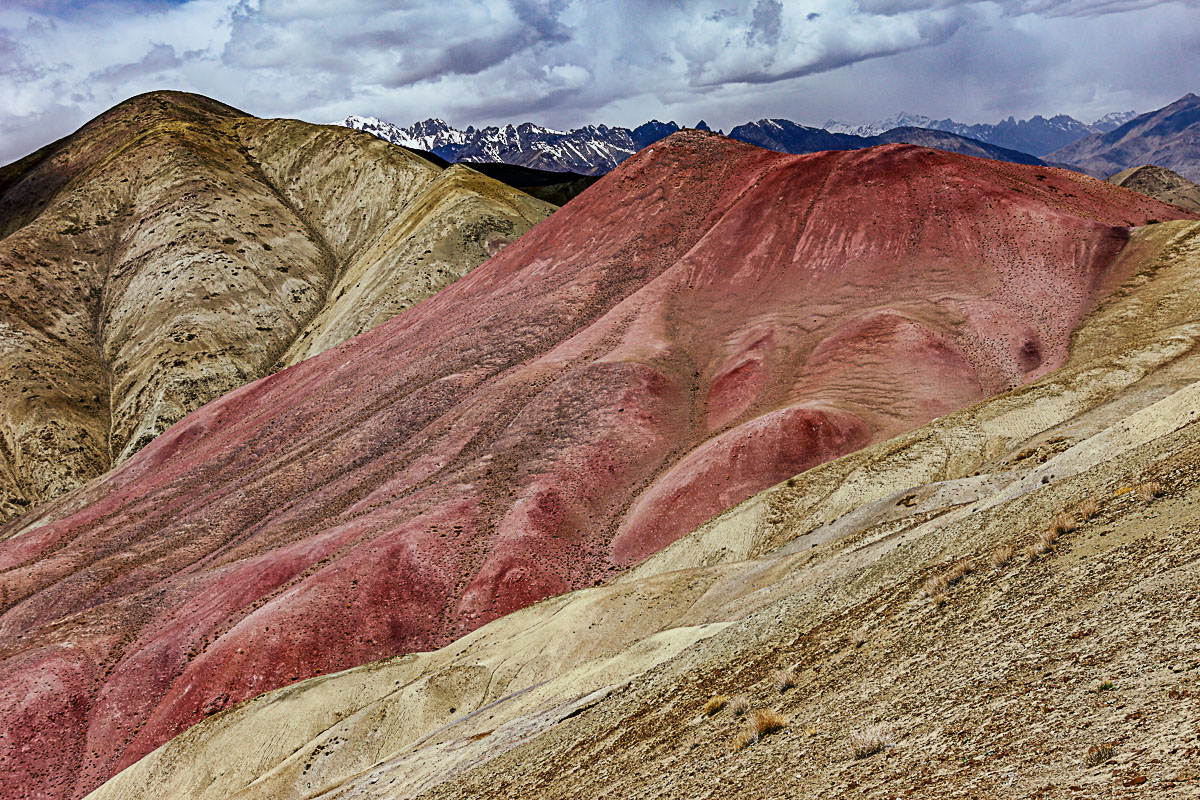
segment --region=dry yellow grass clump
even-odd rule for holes
[[[1053,548],[1058,538],[1058,533],[1053,527],[1041,533],[1035,542],[1027,548],[1026,554],[1030,561],[1034,561],[1038,558],[1050,552]]]
[[[1000,569],[1011,561],[1015,553],[1015,548],[1011,545],[1006,544],[998,546],[991,551],[989,558],[990,562],[996,569]]]
[[[879,752],[895,742],[895,733],[891,726],[881,723],[877,723],[864,727],[850,736],[850,749],[854,758],[859,759],[864,758]]]
[[[706,702],[704,708],[704,713],[708,716],[713,716],[727,706],[729,701],[727,697],[723,695],[715,695]]]
[[[1082,521],[1087,521],[1092,519],[1099,513],[1100,507],[1099,502],[1093,498],[1087,498],[1078,503],[1074,511]]]
[[[1073,514],[1064,512],[1056,515],[1053,519],[1050,526],[1050,530],[1056,533],[1069,533],[1073,531],[1079,526]]]
[[[969,559],[964,558],[955,563],[946,574],[947,581],[951,585],[955,584],[964,577],[972,572],[974,568],[973,562]]]
[[[1157,481],[1149,481],[1138,485],[1135,489],[1135,491],[1141,499],[1147,503],[1163,495],[1164,491],[1163,485]]]
[[[735,737],[732,744],[734,750],[740,750],[758,741],[765,736],[779,731],[786,727],[788,721],[785,716],[774,710],[769,709],[755,709],[748,718],[745,724]]]
[[[935,575],[927,579],[922,586],[923,591],[926,596],[932,598],[944,593],[949,587],[949,581],[945,575]]]
[[[798,681],[796,674],[791,668],[779,669],[773,673],[773,679],[778,692],[783,693],[797,685]]]

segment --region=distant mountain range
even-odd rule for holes
[[[1027,120],[1016,120],[1014,116],[995,124],[963,124],[948,118],[939,120],[920,115],[901,113],[885,120],[858,125],[829,120],[821,127],[829,132],[865,136],[877,136],[895,129],[915,127],[948,132],[987,143],[1041,157],[1089,135],[1108,133],[1137,116],[1135,111],[1108,113],[1089,125],[1067,115],[1057,115],[1048,119],[1039,115]]]
[[[352,116],[342,121],[340,125],[368,132],[395,144],[432,153],[450,162],[500,162],[537,169],[595,175],[606,174],[632,154],[680,129],[678,123],[653,120],[633,129],[600,125],[592,125],[568,131],[559,131],[529,123],[496,127],[456,129],[440,119],[432,118],[404,127],[372,117]],[[695,127],[708,131],[708,126],[702,121]]]
[[[438,119],[430,119],[403,127],[372,117],[349,116],[339,124],[368,132],[394,144],[431,153],[449,162],[488,163],[501,162],[535,169],[595,175],[606,174],[631,155],[681,129],[677,123],[653,120],[633,129],[596,124],[563,132],[528,123],[459,130]],[[906,142],[964,154],[1026,164],[1043,164],[1034,156],[947,131],[904,127],[869,135],[857,135],[804,126],[785,119],[762,119],[735,127],[729,134],[732,139],[787,153],[805,153],[823,150],[854,150],[885,143]],[[694,128],[711,130],[703,119]]]
[[[795,154],[831,150],[853,150],[888,143],[907,143],[1015,163],[1065,166],[1102,178],[1143,164],[1165,167],[1193,181],[1200,181],[1200,97],[1190,94],[1163,108],[1140,115],[1129,112],[1107,114],[1089,125],[1065,115],[1017,120],[1010,118],[994,125],[967,125],[904,113],[882,121],[854,126],[832,121],[818,128],[783,119],[762,119],[734,127],[728,134],[733,139],[769,149]],[[528,123],[498,127],[457,129],[436,118],[403,127],[374,118],[350,116],[340,123],[403,146],[429,152],[449,162],[502,163],[548,171],[603,175],[634,153],[680,130],[678,123],[653,120],[633,128],[592,125],[562,132]],[[702,120],[695,128],[710,130]]]

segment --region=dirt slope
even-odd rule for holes
[[[271,798],[696,798],[1195,797],[1200,790],[1200,439],[1200,223],[1170,223],[1139,229],[1127,254],[1138,272],[1080,325],[1068,365],[1032,384],[795,477],[716,518],[609,585],[581,590],[515,612],[436,652],[394,658],[269,693],[204,721],[108,782],[91,798]],[[781,711],[787,726],[740,751],[732,743],[745,722],[726,707],[709,717],[703,707],[712,696],[746,697],[751,707]],[[1091,499],[1099,506],[1034,559],[1025,553],[1058,514]],[[855,759],[851,738],[876,722],[890,729],[888,748]],[[921,587],[964,559],[974,568],[933,602]],[[780,692],[773,671],[791,668],[796,686]],[[1131,491],[1148,480],[1162,484],[1157,498]],[[996,547],[1017,548],[1008,562],[991,561]],[[1112,746],[1089,762],[1089,750]]]
[[[1108,182],[1134,190],[1184,209],[1193,213],[1200,213],[1200,186],[1165,168],[1149,165],[1145,165],[1128,169],[1109,177]]]
[[[1118,261],[1132,224],[1183,213],[1135,193],[1064,171],[1002,164],[897,144],[864,151],[786,157],[690,130],[642,152],[491,260],[412,310],[324,354],[233,392],[194,413],[105,477],[0,529],[0,683],[5,797],[79,795],[189,726],[230,704],[294,681],[391,655],[436,646],[541,598],[597,583],[650,556],[709,517],[786,477],[1047,373],[1065,362],[1074,325],[1131,267]],[[26,729],[48,734],[22,747],[13,737]]]
[[[349,338],[431,294],[493,254],[548,214],[552,208],[482,176],[461,170],[448,174],[422,160],[361,133],[286,120],[259,120],[200,96],[164,92],[133,98],[94,120],[75,134],[0,172],[0,512],[1,520],[64,493],[127,459],[182,416],[221,394],[274,371],[285,351],[313,353]],[[369,291],[345,283],[350,274],[374,287]]]

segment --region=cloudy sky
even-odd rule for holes
[[[903,110],[971,122],[1067,112],[1088,122],[1112,110],[1151,110],[1200,87],[1200,0],[993,0],[987,3],[940,0],[458,0],[0,0],[0,163],[6,163],[64,134],[122,99],[150,89],[171,88],[200,92],[261,116],[289,116],[317,122],[335,121],[350,113],[373,115],[403,124],[435,115],[461,127],[526,119],[559,128],[594,122],[633,125],[654,117],[692,124],[701,118],[724,129],[749,119],[780,116],[815,125],[832,118],[861,123]]]

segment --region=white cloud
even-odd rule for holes
[[[655,0],[347,0],[334,4],[319,0],[147,0],[135,4],[10,0],[0,8],[0,164],[73,130],[81,121],[134,94],[159,87],[198,91],[254,113],[329,121],[350,113],[369,113],[402,122],[439,115],[458,125],[529,119],[558,127],[591,122],[631,125],[653,116],[726,126],[760,116],[787,116],[814,124],[832,115],[859,120],[906,110],[964,118],[1153,107],[1192,89],[1189,76],[1200,74],[1200,0],[1004,0],[961,2],[946,0]]]

